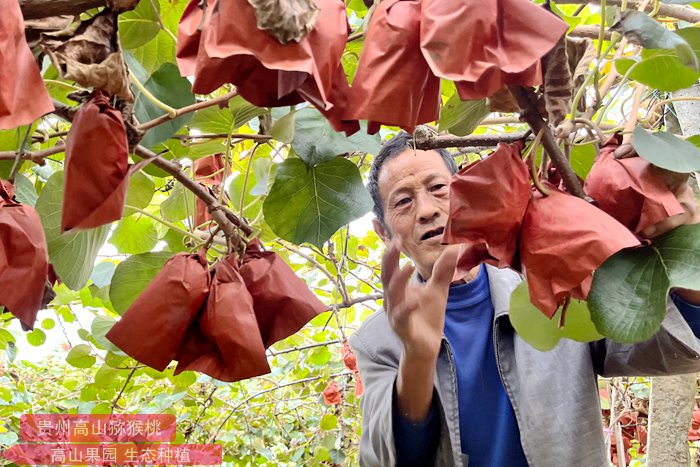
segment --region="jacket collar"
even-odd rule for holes
[[[507,314],[510,306],[510,298],[513,291],[522,281],[522,277],[514,271],[509,269],[499,269],[493,266],[486,264],[486,270],[488,275],[491,298],[494,309],[494,320],[502,316]]]

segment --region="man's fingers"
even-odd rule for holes
[[[642,237],[651,239],[659,236],[672,230],[681,225],[692,223],[693,214],[687,210],[683,213],[670,217],[649,227],[641,232]]]
[[[429,283],[438,285],[440,287],[448,287],[452,280],[457,263],[459,252],[459,245],[448,245],[438,258],[433,268],[432,274]]]
[[[385,288],[386,288],[395,274],[399,267],[400,247],[399,242],[395,241],[390,241],[382,258],[381,275],[381,281]]]

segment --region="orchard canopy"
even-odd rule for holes
[[[552,349],[560,339],[642,342],[660,329],[670,288],[700,289],[700,225],[683,225],[649,243],[642,234],[655,224],[684,211],[676,196],[688,183],[696,187],[700,160],[698,126],[683,127],[678,114],[699,114],[700,3],[681,0],[530,1],[526,0],[101,0],[0,0],[0,197],[0,353],[0,445],[16,443],[20,416],[27,413],[168,413],[177,415],[177,442],[221,443],[227,464],[342,464],[356,460],[362,385],[347,338],[382,302],[379,264],[383,246],[369,226],[373,202],[362,180],[384,141],[403,130],[413,134],[411,145],[418,149],[447,148],[462,168],[451,184],[451,207],[443,240],[461,245],[459,267],[464,270],[483,262],[517,270],[527,279],[512,295],[511,322],[524,339],[540,350]]]

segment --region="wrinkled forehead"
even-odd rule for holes
[[[406,150],[386,161],[381,168],[377,182],[382,200],[386,200],[391,193],[398,190],[416,188],[424,185],[427,181],[438,178],[444,178],[448,180],[452,174],[441,156],[438,152],[431,150],[426,151],[407,148]]]

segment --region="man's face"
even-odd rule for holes
[[[449,183],[452,175],[439,153],[435,151],[426,151],[407,148],[404,152],[383,164],[378,177],[378,186],[383,205],[385,223],[383,227],[376,218],[374,224],[375,230],[385,242],[395,237],[401,241],[402,252],[413,260],[418,271],[425,280],[431,276],[434,263],[444,248],[442,244],[442,236],[449,212]]]

